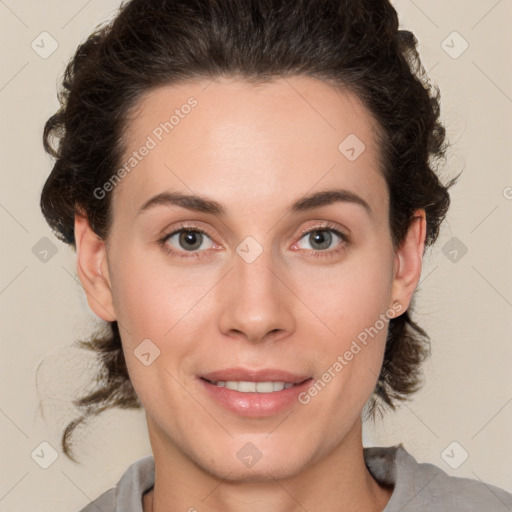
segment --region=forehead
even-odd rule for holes
[[[252,84],[240,78],[219,78],[215,80],[189,81],[152,90],[142,97],[127,119],[123,165],[127,172],[114,190],[114,202],[121,200],[135,214],[138,207],[152,195],[168,190],[179,190],[211,197],[224,204],[246,209],[250,198],[252,206],[285,203],[315,188],[344,187],[362,196],[369,202],[380,202],[386,209],[387,189],[381,173],[376,121],[356,95],[313,78],[300,76],[276,79],[268,83]]]

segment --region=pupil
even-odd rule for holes
[[[192,231],[183,231],[180,238],[180,243],[183,243],[185,249],[193,250],[198,248],[201,244],[200,241],[198,242],[199,237],[200,233]],[[195,239],[195,244],[194,242]]]
[[[314,243],[318,243],[322,246],[319,248],[328,248],[331,242],[332,234],[326,231],[316,231],[311,233],[313,239],[316,239]]]

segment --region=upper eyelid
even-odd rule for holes
[[[168,231],[164,231],[163,236],[164,240],[168,238],[183,231],[200,232],[207,235],[210,239],[214,239],[209,233],[207,229],[198,226],[190,225],[182,225],[184,226],[179,226],[172,229]]]
[[[348,238],[348,233],[346,233],[347,230],[336,224],[331,223],[327,223],[324,225],[312,225],[311,227],[305,228],[301,230],[300,235],[302,236],[311,232],[324,230],[331,231],[335,231],[341,233],[344,237]]]

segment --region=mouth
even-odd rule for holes
[[[226,410],[239,416],[256,418],[276,415],[294,406],[298,401],[298,395],[308,387],[313,377],[305,375],[296,375],[286,371],[266,369],[262,370],[235,369],[217,371],[198,376],[206,395],[212,402]]]
[[[202,379],[218,387],[240,392],[243,393],[272,393],[282,391],[286,389],[289,389],[295,386],[299,386],[312,378],[308,378],[298,383],[282,381],[264,381],[260,382],[252,381],[213,381],[203,378]]]

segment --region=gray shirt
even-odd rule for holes
[[[395,446],[364,448],[364,458],[369,471],[380,484],[394,484],[393,493],[383,512],[416,512],[420,511],[451,512],[503,512],[512,511],[512,494],[494,486],[476,480],[450,476],[438,467],[428,463],[418,463],[400,444]],[[133,463],[124,473],[116,486],[108,490],[79,512],[143,512],[142,503],[142,495],[154,485],[155,470],[153,456],[148,456]]]

